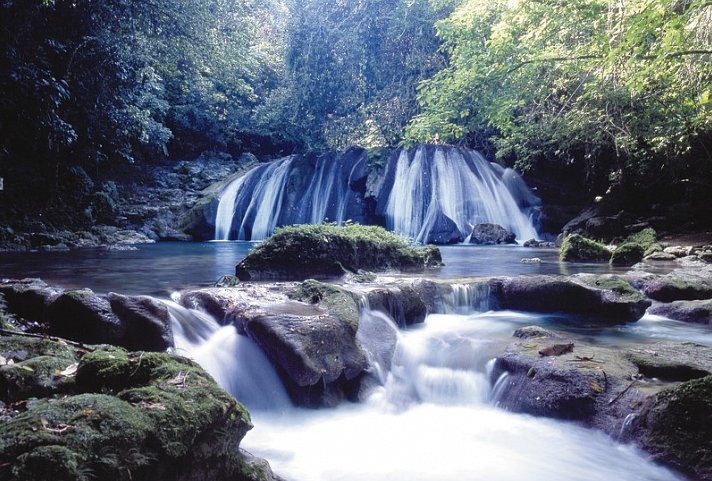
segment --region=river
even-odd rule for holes
[[[607,436],[572,423],[512,413],[499,409],[487,373],[493,357],[506,345],[516,326],[535,324],[563,327],[556,318],[512,312],[473,312],[428,315],[424,324],[400,331],[391,369],[381,373],[381,382],[366,395],[364,402],[343,404],[336,408],[312,410],[293,407],[269,361],[249,339],[203,315],[187,315],[174,325],[178,351],[195,358],[227,389],[250,408],[255,426],[242,443],[243,448],[270,461],[274,471],[290,481],[419,481],[449,481],[460,479],[499,481],[662,481],[683,479],[648,460],[645,454],[632,447],[619,444]],[[220,276],[233,273],[234,266],[254,244],[243,242],[163,243],[123,251],[98,249],[63,252],[3,253],[0,257],[0,274],[4,277],[38,277],[62,287],[89,287],[100,293],[111,291],[129,294],[149,294],[167,299],[171,292],[182,288],[212,285]],[[442,278],[489,275],[604,273],[620,271],[605,264],[561,264],[556,250],[515,247],[445,246],[441,249],[446,266],[427,275]],[[638,323],[601,330],[571,333],[613,344],[630,340],[661,339],[695,340],[712,346],[710,332],[648,315]],[[200,341],[189,342],[180,332],[188,325],[201,333]],[[520,259],[536,257],[542,262],[522,263]],[[384,316],[365,310],[362,316]],[[671,266],[655,267],[663,273]]]

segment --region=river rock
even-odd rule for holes
[[[686,301],[674,301],[670,303],[658,304],[651,307],[648,312],[651,314],[657,315],[684,322],[709,325],[712,324],[712,300],[698,300]]]
[[[416,247],[409,245],[402,239],[380,227],[374,226],[348,225],[340,227],[333,225],[302,225],[283,228],[253,249],[236,267],[236,275],[241,280],[301,280],[309,278],[340,278],[347,272],[357,272],[361,270],[382,271],[391,269],[412,272],[421,272],[427,267],[436,267],[442,265],[439,249],[434,246]]]
[[[463,240],[462,235],[459,230],[456,223],[442,212],[438,212],[436,219],[429,233],[425,237],[425,243],[442,245],[459,243]]]
[[[687,474],[692,479],[707,481],[712,480],[712,404],[712,375],[702,378],[689,381],[678,386],[667,389],[652,397],[647,401],[641,413],[635,417],[624,439],[633,440],[644,449],[653,454],[656,460],[672,466]]]
[[[483,223],[474,226],[470,235],[470,243],[482,245],[509,244],[516,243],[515,234],[507,230],[503,227],[497,224]]]
[[[611,253],[604,245],[577,234],[564,237],[560,251],[560,260],[564,261],[583,262],[608,262],[611,257]]]
[[[128,479],[143,481],[159,479],[168,481],[208,479],[273,480],[269,469],[254,470],[255,461],[239,452],[239,444],[251,425],[249,415],[243,406],[218,386],[212,378],[195,363],[184,358],[164,353],[130,353],[118,348],[83,352],[50,340],[29,339],[17,336],[0,340],[0,355],[17,361],[12,367],[2,366],[2,376],[11,371],[33,371],[34,383],[40,386],[53,384],[62,388],[14,390],[14,397],[7,397],[7,390],[0,391],[1,402],[22,401],[23,409],[0,408],[3,425],[0,435],[0,477],[4,479],[41,480],[45,479],[68,480],[84,479],[88,474],[97,479]],[[19,349],[27,354],[23,361],[16,357]]]
[[[174,345],[170,315],[165,304],[149,296],[126,296],[109,292],[108,297],[112,310],[125,326],[125,333],[121,341],[121,345],[131,350],[164,351]]]
[[[497,308],[549,313],[564,313],[577,315],[586,320],[606,324],[634,322],[641,318],[651,303],[625,280],[616,276],[574,276],[570,277],[541,275],[539,276],[522,276],[510,278],[494,278],[491,282],[491,296]]]
[[[91,289],[67,290],[60,295],[47,307],[46,318],[49,323],[49,333],[64,338],[91,344],[120,344],[126,332],[126,328],[112,311],[109,301],[105,298],[98,296]]]
[[[0,293],[4,297],[7,311],[16,316],[29,321],[43,321],[47,306],[60,294],[61,290],[50,286],[40,279],[28,278],[29,279],[18,280],[6,279],[0,280]]]
[[[369,366],[366,357],[356,342],[357,326],[345,321],[317,306],[307,310],[302,307],[285,304],[271,306],[268,310],[247,312],[238,320],[238,328],[255,341],[276,366],[293,400],[299,405],[310,406],[335,405],[345,397],[351,397],[357,392],[359,378]]]
[[[418,323],[422,323],[427,315],[428,309],[418,289],[408,285],[399,285],[399,286],[379,288],[369,290],[366,294],[369,307],[374,310],[378,310],[387,314],[395,321],[398,326],[403,327]]]
[[[712,284],[707,280],[703,280],[695,277],[691,278],[675,273],[661,277],[653,278],[642,283],[642,292],[651,299],[663,302],[670,302],[678,300],[699,300],[712,299]]]

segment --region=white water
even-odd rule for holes
[[[364,174],[365,155],[320,156],[311,166],[305,158],[289,157],[256,167],[242,177],[231,182],[221,193],[215,219],[215,240],[262,240],[271,234],[276,226],[307,223],[318,224],[327,220],[342,223],[346,221],[347,213],[364,219],[371,215],[384,216],[389,229],[420,242],[428,242],[434,226],[448,218],[455,223],[463,240],[471,233],[473,225],[480,223],[496,223],[513,232],[521,242],[538,236],[527,211],[529,206],[538,204],[538,200],[514,171],[489,163],[476,152],[452,147],[421,147],[413,151],[403,150],[394,165],[386,169],[386,179],[392,178],[392,185],[383,186],[385,205],[372,193],[378,205],[375,212],[366,212],[364,194],[352,190],[352,182]]]
[[[171,308],[178,348],[194,357],[226,388],[249,406],[255,426],[240,445],[255,455],[268,459],[274,471],[290,481],[451,481],[457,479],[500,481],[661,481],[682,479],[645,459],[641,453],[630,447],[617,444],[605,435],[567,423],[511,413],[493,407],[487,370],[492,356],[506,345],[515,326],[536,323],[536,316],[506,312],[465,315],[440,314],[428,316],[424,325],[398,333],[392,321],[381,313],[363,312],[362,321],[365,327],[359,337],[371,359],[380,362],[373,377],[380,380],[364,403],[345,404],[335,409],[308,410],[292,408],[271,365],[259,349],[229,326],[221,327],[201,314],[196,318],[191,341],[185,324],[194,311]],[[389,335],[398,341],[390,362],[384,361]]]
[[[243,441],[243,446],[253,454],[267,458],[276,472],[290,481],[447,481],[458,480],[519,481],[657,481],[681,479],[666,469],[650,463],[634,448],[617,444],[605,435],[567,423],[505,412],[489,404],[490,386],[486,376],[487,358],[510,335],[513,324],[502,317],[485,314],[476,316],[435,315],[428,318],[425,325],[402,333],[393,361],[392,370],[384,386],[375,390],[366,402],[327,410],[293,410],[288,415],[265,412],[257,413],[253,418],[256,426]]]
[[[441,213],[453,220],[464,238],[470,234],[474,225],[482,223],[498,224],[515,234],[518,240],[524,241],[538,236],[531,219],[520,208],[513,194],[519,191],[523,182],[518,183],[511,178],[517,175],[512,171],[507,171],[508,184],[503,181],[504,170],[494,167],[476,152],[449,148],[437,148],[431,158],[426,148],[421,146],[413,153],[402,151],[398,160],[394,182],[386,208],[386,216],[389,229],[422,243],[428,241],[428,236]],[[507,184],[517,187],[511,191]]]

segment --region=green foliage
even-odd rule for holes
[[[680,158],[698,148],[707,166],[712,160],[701,147],[712,131],[712,104],[709,99],[712,82],[712,5],[706,1],[637,0],[623,4],[599,0],[563,2],[548,0],[495,1],[460,0],[456,9],[436,26],[450,59],[448,66],[419,87],[419,99],[424,111],[413,119],[407,130],[407,138],[411,141],[451,141],[486,132],[497,147],[499,157],[513,161],[521,169],[535,168],[541,162],[578,165],[592,179],[602,179],[609,183],[633,185],[665,179],[667,183],[695,172]]]
[[[560,250],[560,260],[571,262],[584,262],[588,261],[599,262],[605,262],[609,261],[611,257],[611,253],[604,245],[576,234],[565,237]]]
[[[434,21],[443,14],[426,0],[373,0],[343,1],[307,0],[289,3],[289,21],[287,25],[286,57],[287,79],[283,89],[276,91],[282,104],[271,121],[285,125],[293,138],[299,138],[310,147],[340,149],[355,144],[371,147],[395,144],[400,138],[403,127],[418,109],[416,98],[417,83],[431,75],[444,66],[444,58],[438,50],[440,44],[435,35]]]

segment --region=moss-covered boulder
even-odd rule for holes
[[[654,454],[657,460],[664,462],[690,475],[692,479],[707,481],[712,480],[712,405],[712,376],[686,382],[676,387],[663,391],[649,400],[642,414],[635,419],[632,436],[644,449]]]
[[[612,265],[625,266],[630,266],[642,261],[644,257],[662,249],[662,248],[657,242],[657,235],[654,229],[650,228],[646,228],[629,236],[621,243],[616,247],[612,253],[610,261]]]
[[[275,234],[256,247],[236,267],[236,275],[242,280],[303,280],[309,278],[334,278],[343,276],[346,272],[357,272],[361,270],[379,271],[394,270],[413,272],[422,272],[425,268],[441,266],[442,262],[439,250],[433,246],[417,247],[410,245],[404,240],[380,227],[356,225],[337,226],[330,225],[305,225],[280,228]]]
[[[14,336],[0,339],[4,359],[15,359],[14,366],[34,372],[33,379],[15,380],[15,388],[1,390],[0,399],[6,404],[2,412],[3,428],[0,432],[0,480],[20,479],[25,481],[102,479],[121,480],[220,480],[273,479],[266,475],[260,478],[252,476],[258,470],[239,450],[239,443],[251,426],[248,412],[193,361],[166,353],[129,352],[116,348],[80,351],[55,341]],[[19,368],[5,365],[1,370],[6,388],[13,379],[8,373]]]
[[[642,284],[642,290],[645,295],[654,300],[665,302],[671,302],[679,300],[701,300],[712,299],[712,284],[708,279],[688,278],[673,273],[664,276],[645,280]]]
[[[560,260],[568,262],[608,262],[611,258],[611,253],[605,245],[576,234],[565,237],[560,250]]]

